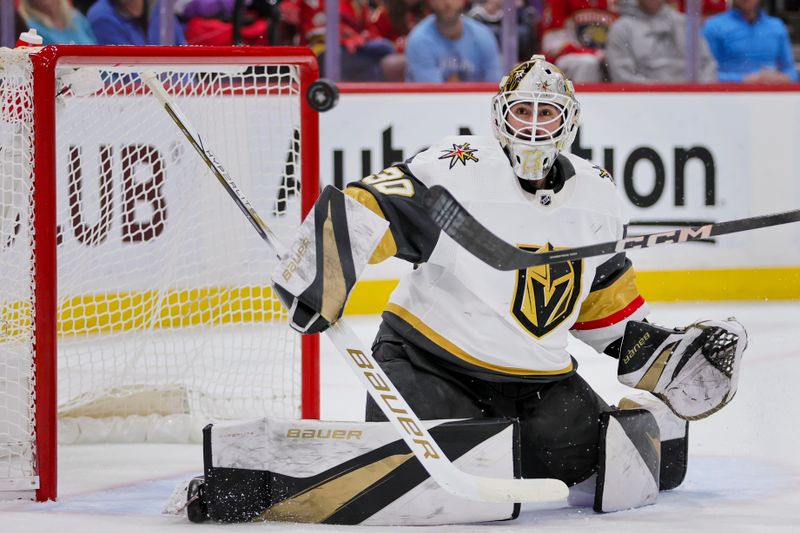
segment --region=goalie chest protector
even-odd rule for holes
[[[392,295],[387,310],[390,322],[410,326],[415,335],[419,334],[444,351],[453,363],[475,370],[537,379],[569,374],[574,371],[572,359],[566,350],[569,330],[576,322],[582,303],[589,293],[597,269],[609,256],[594,257],[511,272],[496,270],[477,259],[442,232],[429,260],[404,277]],[[409,172],[426,186],[443,185],[487,228],[506,241],[526,250],[541,251],[589,245],[622,238],[626,221],[616,188],[609,174],[601,168],[571,154],[560,155],[557,163],[566,179],[559,190],[539,190],[534,195],[523,190],[503,150],[492,137],[453,136],[419,154],[408,163]]]

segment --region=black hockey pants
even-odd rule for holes
[[[420,419],[479,418],[518,417],[521,425],[522,457],[522,476],[528,478],[558,478],[570,485],[583,481],[596,470],[598,460],[599,422],[600,413],[611,409],[578,374],[561,380],[543,383],[517,382],[496,382],[478,379],[439,364],[436,357],[406,342],[382,323],[379,340],[373,347],[373,355]],[[377,404],[368,396],[366,408],[366,421],[386,421]]]

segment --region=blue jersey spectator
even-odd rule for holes
[[[98,44],[87,20],[82,13],[72,7],[68,0],[20,0],[18,11],[30,29],[35,29],[42,38],[44,45],[55,44],[80,44],[87,45]]]
[[[416,82],[471,81],[495,81],[502,76],[498,44],[492,32],[479,22],[462,15],[465,5],[465,0],[430,0],[429,5],[434,14],[427,17],[414,27],[408,37],[406,48],[407,63],[406,80]]]
[[[703,33],[718,64],[719,81],[766,83],[797,81],[798,76],[786,27],[780,19],[770,16],[759,8],[759,0],[733,0],[732,8],[728,11],[710,18],[705,23]]]
[[[160,30],[159,1],[151,6],[149,0],[98,0],[89,10],[87,16],[99,44],[132,45],[153,45],[160,44]],[[175,27],[174,44],[185,46],[186,42],[182,28],[176,18]]]

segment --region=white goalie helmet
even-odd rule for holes
[[[521,179],[532,180],[541,180],[548,174],[560,152],[569,148],[574,140],[579,124],[580,108],[574,96],[573,83],[554,65],[546,61],[543,55],[533,55],[531,59],[516,66],[501,80],[498,94],[492,99],[492,114],[495,136],[508,154],[516,175]]]

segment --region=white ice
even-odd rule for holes
[[[471,531],[510,532],[523,531],[662,532],[685,531],[724,532],[800,531],[800,401],[797,394],[800,382],[800,302],[722,303],[710,304],[655,304],[651,319],[665,325],[685,325],[697,319],[736,316],[750,332],[750,345],[745,355],[738,393],[730,405],[710,418],[690,425],[690,462],[685,482],[677,489],[660,495],[658,504],[645,508],[602,515],[576,508],[543,512],[525,512],[515,521],[470,526],[460,525],[425,528],[433,533]],[[177,483],[202,473],[201,447],[194,445],[149,445],[94,445],[62,446],[59,451],[59,501],[46,503],[16,502],[0,504],[0,532],[17,533],[59,531],[84,533],[171,532],[210,527],[204,531],[270,531],[309,532],[354,531],[354,527],[292,524],[196,525],[183,518],[164,516],[159,513]],[[323,339],[322,414],[324,419],[357,420],[362,417],[364,394],[333,348]],[[616,382],[614,361],[577,344],[573,347],[581,373],[608,402],[615,403],[627,390]],[[352,318],[357,333],[368,343],[375,332],[377,318]],[[367,529],[376,533],[412,529],[374,527]]]

